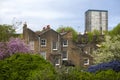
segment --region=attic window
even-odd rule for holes
[[[41,39],[41,46],[46,46],[46,39]]]

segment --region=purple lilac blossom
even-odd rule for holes
[[[8,41],[10,42],[0,42],[0,59],[2,59],[13,54],[18,53],[30,53],[30,49],[29,46],[24,43],[24,41],[18,38],[12,38]]]

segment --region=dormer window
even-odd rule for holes
[[[41,39],[41,46],[44,47],[46,46],[46,39]]]
[[[68,40],[63,40],[63,47],[67,47],[68,45]]]

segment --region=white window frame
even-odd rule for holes
[[[86,49],[85,54],[88,54],[88,51]]]
[[[63,45],[63,47],[67,47],[68,45],[68,40],[63,40]],[[67,41],[67,44],[65,43],[64,42],[65,41]]]
[[[58,60],[58,63],[55,63],[56,66],[59,66],[60,64],[60,59],[56,59]]]
[[[66,52],[66,58],[63,58],[63,54],[65,53],[62,53],[62,60],[68,60],[68,52],[66,51],[62,51],[65,52]]]
[[[90,59],[86,58],[84,60],[84,65],[89,65],[89,60]]]
[[[40,52],[40,54],[46,61],[46,53],[47,52],[44,51]],[[43,54],[44,54],[44,55],[43,56]]]
[[[53,41],[52,44],[52,49],[54,50],[58,50],[58,47],[57,42]],[[55,42],[56,48],[53,47],[54,45]]]
[[[30,50],[34,50],[34,41],[31,41],[29,42]]]
[[[46,39],[41,39],[41,43],[41,47],[46,47],[47,41]],[[46,42],[42,42],[43,40]],[[43,43],[45,44],[43,45],[42,43]]]

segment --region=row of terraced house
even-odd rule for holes
[[[96,36],[92,37],[94,38],[92,42],[88,42],[88,36],[87,34],[81,35],[83,34],[78,34],[78,38],[77,42],[74,42],[72,38],[72,33],[71,31],[65,32],[64,30],[60,33],[59,33],[54,30],[50,28],[50,25],[48,25],[45,27],[43,27],[43,30],[38,32],[35,32],[28,28],[26,23],[25,25],[24,23],[23,30],[23,39],[24,39],[26,43],[30,45],[30,49],[36,53],[37,53],[44,57],[44,59],[45,59],[51,62],[54,66],[59,66],[57,67],[64,66],[76,66],[87,67],[93,64],[93,56],[92,58],[91,54],[94,50],[98,48],[97,43],[97,38]],[[89,10],[87,11],[91,14],[93,13],[98,16],[102,17],[102,15],[104,16],[103,12],[107,12],[105,11],[92,10],[94,11],[92,13],[91,10]],[[107,30],[107,28],[101,27],[101,25],[105,19],[101,18],[100,17],[100,21],[99,19],[98,22],[101,21],[99,26],[98,24],[96,25],[100,27],[98,28],[97,26],[96,28],[103,32],[103,30]],[[89,30],[92,30],[92,26],[90,26]],[[92,22],[90,22],[94,20],[90,20],[89,23],[92,24]],[[100,37],[100,38],[104,36],[102,35],[98,36]],[[87,15],[88,17],[93,16],[91,15]],[[85,30],[87,31],[88,27],[87,26]],[[95,16],[95,18],[96,18],[98,19],[99,18]],[[106,25],[107,27],[107,24],[103,24]],[[87,12],[85,13],[87,14]],[[83,40],[84,38],[84,42]],[[98,14],[100,15],[97,15]]]
[[[45,59],[49,61],[55,66],[63,66],[61,65],[68,66],[78,66],[87,67],[93,63],[93,59],[91,55],[92,51],[97,47],[95,43],[96,42],[90,43],[88,43],[84,41],[84,42],[82,41],[83,37],[87,42],[88,37],[87,34],[81,35],[79,33],[78,38],[78,42],[74,42],[72,38],[72,33],[71,31],[65,32],[64,31],[60,33],[56,32],[55,30],[51,29],[49,25],[47,25],[47,26],[43,28],[43,30],[39,32],[35,32],[28,28],[26,23],[25,25],[24,23],[23,30],[23,38],[28,45],[29,43],[31,51],[34,51],[32,52],[37,53],[43,56],[44,58]]]

